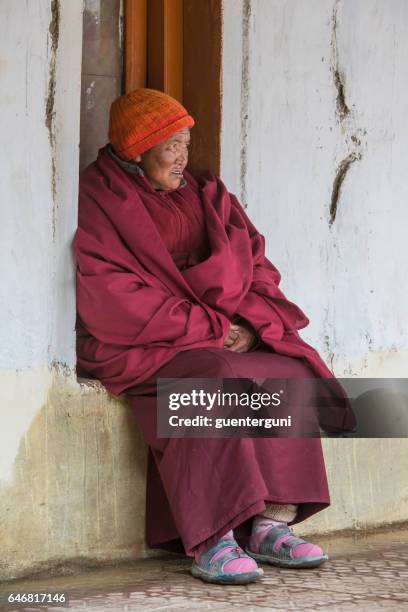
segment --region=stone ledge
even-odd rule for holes
[[[39,570],[76,562],[106,564],[149,556],[144,540],[146,446],[124,399],[111,396],[98,381],[58,376],[55,380],[45,403],[39,410],[22,439],[14,465],[12,481],[0,486],[0,538],[2,542],[2,559],[0,563],[0,579],[4,580],[23,576]],[[296,527],[299,535],[322,534],[348,529],[365,529],[408,520],[408,481],[404,467],[408,462],[408,439],[346,439],[323,439],[324,449],[333,506]]]

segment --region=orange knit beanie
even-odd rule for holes
[[[160,91],[142,88],[117,98],[111,105],[108,138],[118,155],[125,160],[130,160],[162,141],[168,138],[184,128],[190,128],[194,125],[194,121],[185,108],[175,99]]]

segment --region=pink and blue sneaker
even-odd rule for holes
[[[206,582],[220,584],[248,584],[254,582],[263,576],[264,572],[257,564],[255,560],[243,551],[232,536],[232,531],[228,534],[219,540],[217,544],[201,555],[193,564],[191,570],[192,575]]]
[[[286,523],[277,523],[273,521],[265,522],[266,527],[255,531],[251,537],[246,552],[257,561],[265,562],[283,568],[313,568],[318,566],[325,562],[328,558],[321,548],[295,536],[293,532]]]

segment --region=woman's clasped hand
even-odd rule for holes
[[[231,323],[230,328],[224,340],[224,348],[234,352],[242,353],[250,351],[254,346],[257,341],[257,337],[250,329],[238,324]]]

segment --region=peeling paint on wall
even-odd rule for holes
[[[52,176],[51,181],[52,185],[53,207],[52,221],[53,233],[53,238],[55,238],[56,224],[56,173],[55,150],[55,131],[54,127],[55,111],[56,67],[56,62],[59,39],[60,13],[60,0],[51,0],[51,19],[49,27],[49,32],[51,39],[51,43],[48,86],[48,93],[46,101],[45,118],[45,124],[49,133],[49,139],[52,149],[51,154]]]
[[[330,341],[330,337],[327,333],[324,336],[324,343],[325,353],[329,362],[329,366],[332,371],[333,371],[333,363],[335,355],[332,349],[332,346]],[[325,320],[325,324],[327,325],[327,320]],[[327,314],[327,310],[326,308],[326,312]]]
[[[337,212],[337,208],[341,191],[341,187],[352,164],[356,161],[361,159],[361,154],[352,152],[348,157],[341,161],[337,169],[333,184],[331,200],[330,211],[330,218],[329,225],[331,226],[335,220]]]
[[[334,83],[337,90],[336,105],[338,114],[341,120],[343,120],[350,113],[350,109],[347,105],[345,98],[344,77],[337,68],[334,72]]]
[[[338,24],[338,8],[340,0],[336,0],[333,10],[332,17],[332,34],[331,38],[332,56],[332,67],[333,79],[336,90],[337,90],[336,105],[337,112],[340,122],[344,120],[349,115],[350,111],[346,101],[345,88],[345,78],[344,74],[340,68],[339,60],[337,34]]]
[[[353,127],[354,116],[347,102],[345,73],[340,64],[337,32],[338,34],[338,12],[340,0],[335,0],[333,9],[331,22],[332,28],[331,40],[332,56],[332,64],[331,69],[333,77],[333,81],[336,92],[336,113],[338,121],[343,131],[346,135],[346,139],[349,150],[352,149],[346,157],[340,161],[337,167],[332,186],[329,214],[329,227],[331,227],[336,218],[339,203],[341,194],[341,189],[352,164],[362,159],[361,147],[362,145],[362,136],[367,133]],[[349,135],[350,131],[358,133],[353,133]]]

